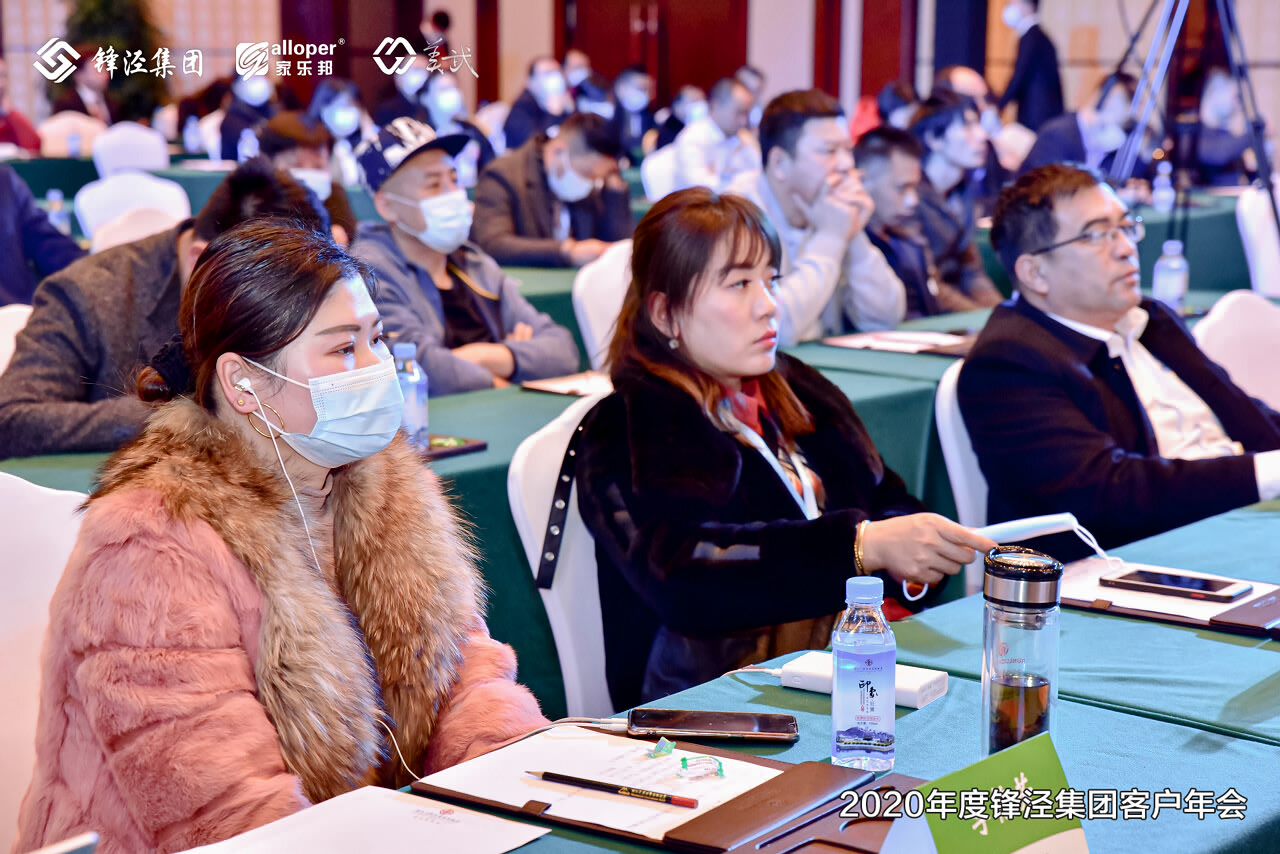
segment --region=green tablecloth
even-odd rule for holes
[[[1155,820],[1093,820],[1082,823],[1093,852],[1274,852],[1280,827],[1280,793],[1272,782],[1280,751],[1275,747],[1063,700],[1053,738],[1069,783],[1076,790],[1100,789],[1186,792],[1193,787],[1221,794],[1232,787],[1247,799],[1245,820],[1224,820],[1211,813],[1203,822],[1193,815],[1165,811]],[[652,704],[668,708],[726,709],[795,714],[802,736],[793,746],[756,748],[750,752],[789,762],[820,760],[830,754],[830,697],[778,687],[776,679],[757,672],[724,677]],[[952,678],[946,695],[920,710],[898,709],[896,772],[932,780],[979,760],[979,690],[976,682]],[[636,852],[653,850],[583,833],[557,829],[523,849],[535,854],[597,850]]]
[[[212,194],[214,190],[229,172],[224,170],[209,170],[185,168],[181,166],[172,166],[166,169],[153,170],[152,174],[177,182],[187,193],[193,213],[201,210]],[[356,221],[381,220],[374,207],[371,197],[362,186],[355,185],[345,187]]]
[[[450,481],[461,512],[472,523],[482,556],[482,569],[490,589],[489,624],[494,636],[513,645],[519,658],[520,678],[540,700],[547,715],[554,718],[565,715],[562,680],[550,630],[509,510],[506,485],[508,464],[519,442],[561,413],[574,398],[512,388],[433,398],[430,410],[432,431],[482,439],[490,445],[485,451],[434,462],[433,469]],[[930,384],[908,380],[851,373],[833,373],[830,378],[851,398],[888,463],[917,491],[923,480],[933,394]],[[38,484],[63,489],[87,491],[106,454],[76,454],[0,461],[0,469]]]
[[[1250,286],[1249,272],[1235,217],[1236,198],[1195,193],[1192,198],[1184,253],[1189,265],[1191,285],[1194,289],[1222,292]],[[1154,264],[1161,254],[1163,241],[1172,238],[1172,215],[1158,213],[1146,206],[1136,206],[1133,212],[1142,217],[1147,227],[1145,238],[1139,247],[1142,285],[1149,290]],[[979,229],[975,239],[988,274],[999,288],[1007,295],[1011,292],[1010,280],[990,243],[989,229]]]
[[[26,183],[37,198],[44,198],[50,188],[61,188],[69,204],[81,187],[90,182],[99,179],[96,168],[90,156],[78,158],[38,158],[27,160],[15,160],[7,162]]]
[[[1083,702],[1280,746],[1280,642],[1064,608],[1061,625],[1060,694]],[[1255,581],[1280,583],[1280,554],[1275,535],[1280,526],[1280,501],[1234,511],[1114,550],[1126,560],[1223,574]],[[981,666],[982,596],[974,595],[896,623],[900,662],[941,669],[962,677],[979,678]]]

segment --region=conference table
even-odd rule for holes
[[[483,451],[435,461],[431,468],[447,481],[461,513],[471,525],[481,553],[481,568],[490,589],[488,619],[492,635],[512,645],[519,659],[520,680],[530,687],[550,718],[565,715],[563,684],[551,632],[509,509],[507,493],[507,469],[519,442],[557,417],[575,398],[512,387],[430,399],[431,431],[484,440],[489,446]],[[929,383],[907,379],[834,371],[828,376],[854,403],[885,458],[916,494],[924,482],[934,389]],[[0,469],[38,484],[59,489],[89,491],[106,454],[69,454],[0,461]]]

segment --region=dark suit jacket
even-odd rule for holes
[[[958,216],[938,189],[933,186],[927,177],[923,177],[918,189],[919,201],[916,216],[930,248],[940,281],[953,288],[965,297],[990,305],[999,301],[998,292],[985,270],[980,252],[974,242],[976,231],[975,210],[979,188],[971,178],[952,192],[963,194],[963,216]]]
[[[569,263],[555,237],[556,198],[548,186],[542,156],[547,137],[540,133],[523,146],[498,158],[481,174],[474,193],[475,215],[470,238],[503,266],[565,266]],[[633,227],[628,190],[605,187],[568,206],[570,217],[570,237],[579,240],[594,238],[612,242],[630,237]]]
[[[645,134],[656,126],[652,111],[646,109],[636,113],[627,112],[619,105],[609,123],[609,132],[619,142],[624,154],[637,163],[642,157],[642,141]]]
[[[655,144],[655,149],[663,147],[672,143],[681,130],[685,127],[685,123],[676,117],[673,112],[659,128],[659,132]]]
[[[405,97],[400,91],[396,90],[394,95],[378,104],[373,115],[373,122],[380,127],[384,126],[397,118],[408,117],[426,123],[430,123],[426,109],[416,102]]]
[[[1010,102],[1017,101],[1017,121],[1037,133],[1045,122],[1064,113],[1064,101],[1056,51],[1052,42],[1038,25],[1034,25],[1020,38],[1013,75],[999,103],[1001,110]]]
[[[1019,168],[1019,176],[1039,166],[1055,163],[1085,163],[1088,155],[1076,112],[1069,112],[1049,121],[1042,127],[1032,148]],[[1131,177],[1143,178],[1149,177],[1150,164],[1138,158]],[[1117,152],[1111,152],[1101,159],[1097,169],[1108,177]]]
[[[1121,361],[1109,357],[1106,345],[1063,326],[1020,298],[996,307],[968,357],[959,379],[959,404],[989,489],[989,522],[1060,512],[1072,512],[1106,549],[1258,501],[1259,496],[1251,453],[1280,448],[1280,416],[1236,387],[1225,371],[1202,354],[1181,322],[1163,305],[1145,299],[1141,305],[1151,316],[1140,343],[1190,387],[1216,414],[1228,436],[1245,447],[1246,455],[1199,460],[1176,460],[1159,457],[1154,432]],[[1088,553],[1082,543],[1068,534],[1039,543],[1053,556],[1065,561]]]
[[[661,693],[699,683],[745,663],[762,660],[760,639],[778,624],[833,615],[841,610],[845,579],[855,574],[854,545],[859,522],[918,512],[922,507],[885,463],[847,397],[817,371],[780,353],[777,368],[814,419],[816,431],[796,439],[809,466],[821,478],[826,496],[822,516],[809,521],[763,456],[714,426],[693,396],[652,375],[615,378],[616,391],[586,416],[577,456],[578,501],[583,521],[595,538],[609,686],[613,704],[621,709],[656,696],[640,689],[647,669],[669,677]],[[687,675],[686,684],[670,684],[674,673]]]
[[[0,305],[15,303],[30,304],[39,279],[57,272],[85,254],[72,239],[58,231],[49,221],[48,215],[41,209],[26,183],[10,165],[0,163]]]
[[[91,115],[83,100],[74,87],[68,87],[60,97],[53,103],[51,114],[66,111],[72,111]],[[110,120],[109,124],[120,120],[121,106],[119,100],[109,91],[104,98]]]
[[[236,96],[232,101],[226,112],[220,129],[221,143],[221,159],[226,160],[237,160],[238,146],[243,131],[247,129],[256,132],[259,127],[274,115],[276,107],[269,101],[260,108],[253,107]]]
[[[508,152],[523,145],[533,137],[560,123],[566,117],[553,115],[544,109],[526,87],[513,103],[504,125],[504,135]]]

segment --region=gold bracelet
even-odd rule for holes
[[[865,519],[857,526],[856,532],[854,553],[856,573],[859,577],[867,574],[863,562],[862,553],[865,530],[871,520]]]

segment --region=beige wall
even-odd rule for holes
[[[513,101],[525,87],[529,63],[537,57],[554,54],[554,0],[500,0],[499,7],[500,99],[509,103]]]
[[[479,72],[477,63],[476,0],[423,0],[424,18],[427,14],[439,11],[447,11],[451,18],[451,24],[449,37],[450,49],[460,54],[466,49],[470,49],[473,67]],[[464,66],[460,66],[456,78],[466,104],[470,105],[473,110],[476,104],[477,79]]]
[[[747,63],[762,69],[766,78],[765,101],[781,93],[797,89],[810,89],[813,85],[814,37],[814,0],[748,0]]]

